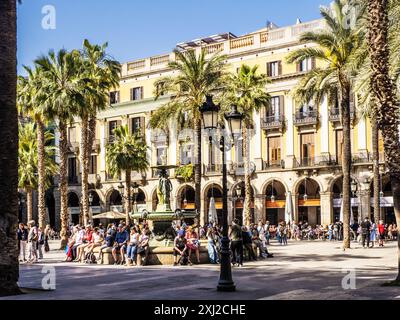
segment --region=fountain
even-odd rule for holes
[[[144,219],[152,222],[152,230],[153,236],[150,241],[150,247],[169,247],[173,246],[173,241],[176,235],[176,233],[173,227],[173,221],[198,218],[198,214],[197,210],[193,211],[189,211],[178,209],[174,211],[171,209],[170,202],[170,197],[172,190],[172,184],[169,178],[168,171],[170,169],[178,168],[177,166],[171,165],[158,165],[151,168],[158,170],[158,174],[159,180],[157,188],[157,194],[158,202],[156,211],[150,212],[144,209],[141,213],[136,212],[130,215],[134,219]]]

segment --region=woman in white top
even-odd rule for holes
[[[87,253],[93,253],[94,248],[98,247],[102,245],[104,240],[103,236],[98,227],[97,226],[94,230],[92,241],[88,246],[86,249],[87,251]]]
[[[137,231],[136,227],[133,227],[130,232],[130,236],[127,248],[126,259],[126,265],[130,266],[133,265],[131,264],[136,265],[137,249],[139,241],[139,234]]]

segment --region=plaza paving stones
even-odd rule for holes
[[[42,262],[32,265],[21,265],[19,286],[26,288],[42,289],[41,284],[44,274],[41,273],[43,267],[54,266],[56,273],[56,291],[28,290],[26,294],[2,299],[48,299],[140,299],[163,300],[188,299],[201,300],[226,299],[263,300],[342,299],[346,300],[385,299],[400,299],[400,287],[382,287],[381,284],[396,277],[397,247],[395,242],[388,242],[384,248],[363,249],[356,243],[352,243],[352,249],[343,251],[339,242],[306,241],[302,242],[289,242],[289,246],[281,246],[274,242],[268,249],[274,254],[274,258],[248,263],[242,268],[233,268],[233,277],[238,290],[233,293],[223,293],[215,291],[219,275],[219,266],[212,265],[186,266],[157,266],[133,267],[90,265],[62,262],[65,253],[53,249]],[[356,273],[356,289],[343,290],[341,281],[350,271]],[[52,241],[51,248],[57,248],[58,243]]]

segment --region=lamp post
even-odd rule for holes
[[[228,235],[228,222],[227,199],[227,168],[225,160],[225,138],[223,134],[221,134],[220,141],[220,150],[222,153],[222,176],[223,198],[222,232],[221,247],[221,253],[220,276],[217,288],[218,291],[230,292],[235,291],[236,288],[232,278],[230,255],[230,250],[229,245],[230,241]],[[211,96],[207,96],[206,101],[202,106],[200,110],[202,117],[204,128],[210,130],[218,128],[218,115],[220,107],[214,104]],[[225,120],[227,121],[229,129],[232,135],[234,131],[241,130],[243,115],[238,112],[236,106],[233,106],[231,111],[229,114],[225,114]]]
[[[118,190],[120,193],[123,200],[124,201],[128,201],[129,203],[129,204],[133,201],[134,201],[135,211],[137,211],[137,196],[139,192],[139,185],[136,181],[131,184],[132,192],[132,196],[125,196],[124,193],[125,187],[123,183],[121,181],[120,184],[118,186]],[[127,212],[127,217],[129,216],[129,212]]]

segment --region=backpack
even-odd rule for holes
[[[97,260],[94,253],[92,252],[90,252],[86,254],[85,259],[85,263],[90,264],[96,264],[97,262]]]

